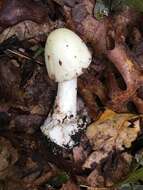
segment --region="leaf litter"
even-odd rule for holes
[[[142,177],[142,164],[136,158],[141,155],[142,124],[142,85],[141,65],[142,55],[142,29],[140,23],[142,16],[139,12],[129,8],[125,9],[122,6],[116,7],[121,4],[106,1],[98,2],[98,6],[91,0],[60,1],[56,0],[31,1],[21,1],[14,0],[10,1],[6,0],[1,2],[0,6],[1,10],[0,27],[0,54],[1,58],[0,71],[0,169],[0,186],[4,189],[16,190],[17,189],[44,189],[59,189],[64,190],[91,189],[95,190],[116,189],[114,185],[120,182],[130,185],[133,182],[138,183]],[[44,63],[43,49],[47,36],[54,28],[66,27],[71,28],[77,32],[87,43],[93,53],[93,60],[90,68],[78,79],[78,93],[80,97],[79,106],[81,110],[85,109],[90,121],[89,126],[83,132],[79,138],[79,144],[71,151],[61,149],[44,138],[39,129],[50,110],[53,104],[57,87],[55,83],[48,78],[46,69]],[[13,14],[15,10],[19,9],[23,5],[22,10],[30,10],[29,13],[18,15]],[[6,11],[11,4],[12,1],[14,6],[10,13]],[[34,19],[31,15],[31,7],[35,6]],[[135,10],[142,11],[142,7],[136,3]],[[131,0],[125,3],[132,7],[135,5]],[[136,171],[132,171],[134,160],[137,165]],[[41,15],[36,16],[40,10]],[[134,65],[128,70],[129,65]],[[48,16],[43,19],[44,14]],[[109,42],[107,48],[107,37]],[[98,16],[98,21],[94,18]],[[3,18],[6,22],[1,22]],[[125,68],[122,62],[127,66]],[[127,26],[130,26],[128,31]],[[124,59],[117,59],[121,57]]]

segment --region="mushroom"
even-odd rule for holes
[[[88,67],[91,61],[91,54],[88,49],[84,42],[81,40],[79,36],[72,31],[68,29],[64,28],[60,28],[53,31],[48,36],[45,48],[45,60],[48,73],[50,78],[58,82],[58,89],[53,110],[50,113],[44,123],[41,127],[42,132],[52,141],[58,145],[65,148],[71,148],[76,144],[72,138],[72,136],[76,134],[80,130],[81,126],[81,119],[78,119],[77,112],[77,77],[82,74],[84,70]]]

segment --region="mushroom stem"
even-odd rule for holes
[[[55,102],[54,109],[50,116],[48,116],[48,117],[41,128],[42,132],[49,138],[54,142],[59,145],[65,147],[71,147],[76,143],[72,140],[71,136],[76,134],[75,133],[78,131],[77,114],[77,78],[75,78],[73,79],[68,81],[60,82],[58,84],[58,89],[57,96]]]
[[[56,114],[56,118],[57,116],[60,117],[62,114],[62,118],[59,118],[60,119],[64,119],[66,117],[75,117],[76,115],[76,111],[77,111],[76,107],[77,99],[77,78],[75,78],[73,79],[68,81],[60,82],[58,85],[58,90],[56,99],[55,104],[55,108],[53,116]]]

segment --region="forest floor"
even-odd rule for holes
[[[137,0],[126,5],[120,0],[115,1],[109,0],[102,1],[86,0],[2,0],[0,3],[0,119],[0,190],[83,190],[118,190],[135,190],[143,189],[143,88],[143,15],[142,13],[143,3]],[[65,149],[58,146],[46,138],[42,133],[40,128],[53,106],[57,90],[57,84],[48,77],[44,57],[44,51],[46,39],[49,33],[54,29],[65,27],[70,29],[77,33],[86,43],[92,54],[92,62],[89,67],[78,79],[78,103],[79,107],[78,114],[84,114],[88,119],[88,125],[86,129],[83,129],[78,137],[78,143],[71,149]]]

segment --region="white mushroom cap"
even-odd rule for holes
[[[55,80],[57,82],[61,82],[73,79],[74,78],[79,76],[83,71],[83,69],[86,69],[89,65],[91,61],[91,55],[87,47],[83,41],[81,40],[79,36],[70,30],[65,28],[59,28],[61,29],[57,29],[50,33],[47,39],[45,50],[45,59],[48,72],[50,78]]]

